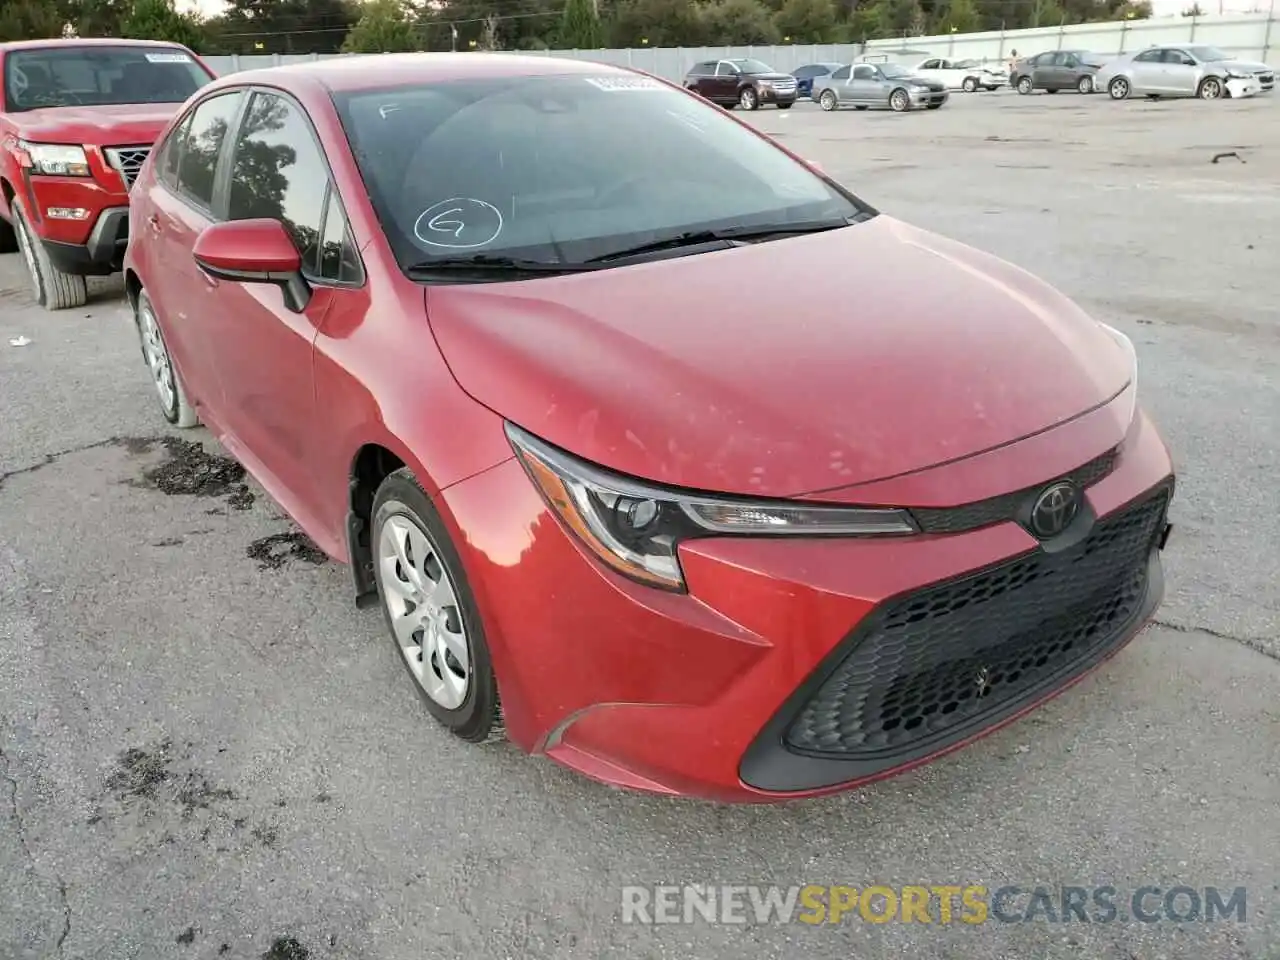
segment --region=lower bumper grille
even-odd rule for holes
[[[859,633],[861,638],[786,729],[786,747],[812,755],[868,760],[888,760],[960,737],[1006,707],[1065,680],[1105,648],[1126,638],[1147,598],[1149,557],[1163,533],[1170,490],[1163,488],[1155,495],[1098,523],[1089,536],[1074,548],[1057,555],[1039,551],[957,581],[942,584],[888,603]]]

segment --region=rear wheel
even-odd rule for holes
[[[1108,88],[1108,94],[1114,100],[1122,100],[1128,98],[1131,92],[1131,86],[1126,77],[1116,77],[1110,81]]]
[[[906,90],[900,88],[893,91],[889,99],[889,104],[891,109],[896,112],[904,112],[910,109],[910,99]]]
[[[1031,94],[1033,90],[1033,85],[1030,77],[1025,76],[1019,78],[1017,82],[1016,88],[1020,94],[1025,95]]]
[[[461,739],[476,743],[496,739],[504,734],[498,689],[478,608],[458,555],[445,526],[411,471],[404,467],[388,476],[378,489],[373,506],[374,575],[386,622],[400,659],[408,671],[427,710],[439,722]]]
[[[174,366],[153,307],[145,291],[139,291],[134,304],[135,319],[143,354],[157,392],[162,414],[169,423],[180,428],[189,428],[198,425],[199,421],[194,409],[186,394],[180,378]]]
[[[1200,84],[1196,95],[1201,99],[1208,100],[1219,99],[1223,96],[1224,87],[1221,80],[1216,77],[1206,77]]]
[[[758,97],[754,89],[750,87],[744,87],[740,92],[738,102],[745,110],[756,110],[759,106],[759,102]]]
[[[978,82],[976,78],[970,77],[963,80],[962,89],[966,92],[975,92],[978,87]]]
[[[838,98],[834,91],[826,90],[821,93],[819,100],[819,104],[824,111],[835,111],[839,105]]]
[[[66,273],[54,266],[39,240],[31,231],[21,201],[15,197],[12,202],[13,227],[19,249],[23,255],[36,301],[42,306],[51,311],[61,310],[83,306],[88,298],[85,277]]]

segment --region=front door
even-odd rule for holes
[[[299,518],[313,516],[320,501],[313,471],[315,418],[312,356],[314,340],[335,298],[346,292],[325,283],[320,268],[327,204],[340,210],[327,165],[309,121],[299,105],[281,94],[259,90],[252,94],[230,156],[224,207],[226,220],[267,218],[281,221],[292,235],[313,292],[309,303],[300,313],[288,308],[281,290],[269,284],[218,281],[213,312],[207,319],[212,357],[223,386],[222,423],[234,454],[254,465],[254,471],[277,499]]]
[[[1164,81],[1164,89],[1172,93],[1182,94],[1190,96],[1196,93],[1200,76],[1200,69],[1196,60],[1183,50],[1169,48],[1164,51],[1162,66]]]

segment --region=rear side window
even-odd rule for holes
[[[161,146],[156,165],[157,175],[162,182],[171,187],[176,187],[177,183],[179,163],[182,156],[182,149],[191,125],[193,113],[188,113],[172,130]]]
[[[832,80],[847,79],[850,77],[850,67],[845,66],[838,69],[831,74]],[[859,76],[864,75],[860,73]]]
[[[196,107],[186,128],[181,150],[177,163],[177,189],[192,201],[207,210],[212,210],[216,169],[223,145],[242,98],[240,91],[210,97]]]
[[[254,94],[234,149],[228,200],[228,220],[264,218],[280,220],[289,231],[305,265],[312,270],[317,262],[329,176],[327,166],[313,136],[310,124],[295,105],[283,97],[260,92]]]

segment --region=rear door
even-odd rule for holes
[[[241,89],[215,94],[197,103],[181,127],[178,142],[166,142],[165,156],[157,158],[157,184],[151,189],[149,211],[141,228],[151,234],[152,269],[146,278],[170,352],[198,407],[212,406],[216,416],[224,406],[222,389],[216,366],[210,362],[211,339],[219,334],[207,327],[218,283],[198,268],[190,255],[197,236],[214,221],[214,188],[224,153],[223,147],[229,130],[233,128],[245,97]]]
[[[1140,52],[1133,58],[1132,67],[1134,86],[1143,92],[1152,91],[1163,91],[1165,80],[1163,70],[1163,51],[1158,48]]]
[[[319,140],[302,106],[280,91],[254,90],[231,153],[223,204],[227,221],[264,218],[283,222],[301,257],[302,271],[313,291],[309,304],[301,313],[288,308],[281,290],[270,284],[221,282],[217,299],[218,312],[209,325],[219,333],[212,350],[225,394],[225,427],[267,473],[255,470],[266,485],[274,482],[272,493],[300,518],[316,515],[321,502],[313,466],[317,447],[312,356],[314,342],[330,306],[364,282],[362,276],[341,272],[341,251],[350,245],[346,217]]]

